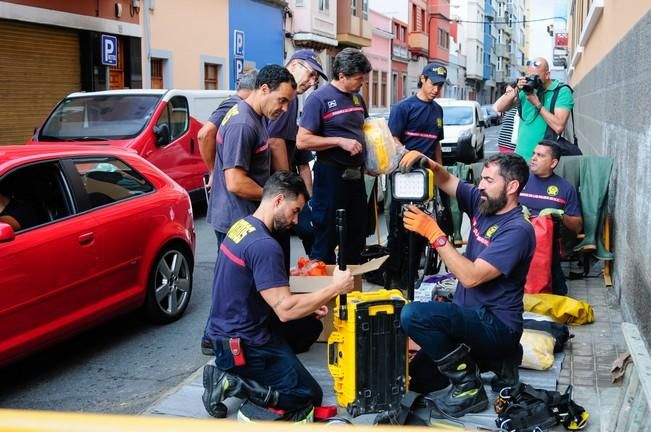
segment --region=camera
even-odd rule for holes
[[[538,75],[527,75],[525,78],[525,83],[522,88],[522,89],[526,94],[530,94],[542,86],[542,81]]]

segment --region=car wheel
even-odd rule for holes
[[[155,323],[170,323],[180,318],[183,314],[189,303],[192,290],[192,256],[184,249],[173,245],[165,248],[159,253],[153,263],[148,282],[145,309],[147,317]]]

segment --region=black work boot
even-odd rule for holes
[[[519,382],[519,366],[521,363],[523,354],[522,347],[519,343],[518,345],[512,354],[500,360],[489,362],[488,369],[489,370],[495,373],[495,377],[491,379],[491,389],[498,394],[502,388],[508,387],[512,387]]]
[[[468,413],[474,413],[484,411],[488,406],[488,400],[480,377],[479,370],[476,364],[469,354],[470,348],[464,344],[461,344],[453,351],[441,359],[435,362],[441,373],[448,377],[452,386],[446,395],[441,399],[435,401],[436,407],[447,416],[455,417],[460,417]]]
[[[226,377],[226,373],[220,370],[215,365],[205,365],[203,372],[203,383],[204,391],[202,396],[202,400],[205,408],[209,415],[218,418],[227,418],[227,408],[222,402],[226,397],[226,391],[228,388],[228,381]]]
[[[242,378],[220,370],[215,365],[205,365],[203,373],[203,381],[204,391],[202,397],[205,409],[211,416],[221,418],[225,416],[221,407],[223,400],[229,397],[236,397],[249,400],[260,406],[264,407],[275,406],[278,402],[278,392],[268,387],[263,386],[252,380]]]

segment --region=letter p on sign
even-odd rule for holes
[[[117,37],[108,35],[101,35],[101,52],[102,64],[106,65],[113,66],[117,65],[117,52],[118,46],[117,41]]]

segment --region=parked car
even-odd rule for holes
[[[492,105],[482,105],[481,108],[483,112],[485,119],[487,119],[489,125],[494,126],[499,125],[501,122],[501,115],[497,112],[494,110]]]
[[[192,293],[195,238],[192,209],[188,193],[160,170],[135,153],[110,146],[74,146],[57,144],[52,145],[0,147],[0,191],[16,205],[31,209],[29,222],[15,231],[8,223],[0,223],[0,365],[8,363],[124,312],[140,308],[154,322],[167,323],[180,319],[188,305]]]
[[[437,99],[436,101],[443,108],[444,137],[441,143],[442,154],[445,162],[453,162],[457,161],[469,163],[474,162],[484,157],[485,129],[488,125],[481,111],[479,103],[475,101],[448,99]]]
[[[138,90],[134,89],[72,93],[60,101],[31,138],[29,144],[58,142],[113,146],[131,149],[158,167],[189,192],[194,202],[205,201],[203,177],[209,172],[199,153],[197,133],[214,109],[234,92],[219,90]]]

